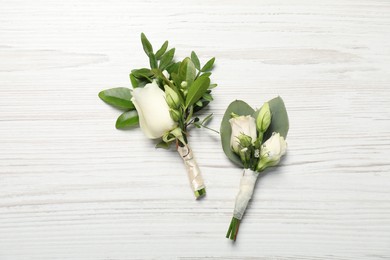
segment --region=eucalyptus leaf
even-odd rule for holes
[[[101,91],[98,95],[102,100],[108,104],[109,104],[116,107],[127,110],[131,110],[135,109],[134,105],[131,100],[132,97],[130,89],[122,87],[117,87],[119,88],[113,88]]]
[[[163,55],[162,55],[159,66],[159,69],[163,71],[173,60],[173,59],[175,52],[175,48],[172,48]]]
[[[153,53],[153,49],[151,44],[147,38],[144,33],[141,33],[141,40],[143,47],[143,48],[145,52],[148,56],[152,53]]]
[[[157,60],[161,60],[160,59],[167,49],[168,45],[168,41],[165,41],[163,45],[161,47],[156,53],[155,56]]]
[[[288,133],[289,127],[289,121],[287,112],[283,99],[279,96],[269,101],[268,101],[272,117],[271,118],[271,122],[269,127],[265,133],[263,138],[263,142],[269,139],[274,131],[278,133],[286,139]]]
[[[199,59],[197,55],[193,50],[191,53],[191,59],[194,64],[195,68],[198,70],[200,70],[200,63]]]
[[[231,143],[230,145],[232,131],[231,126],[229,121],[231,118],[231,114],[232,112],[240,116],[253,115],[255,112],[253,108],[252,108],[245,102],[240,100],[236,100],[231,103],[228,107],[225,113],[221,123],[220,133],[221,137],[221,141],[223,149],[226,155],[231,161],[239,166],[243,167],[241,160],[237,154],[235,154],[231,147]]]
[[[208,89],[210,82],[210,81],[209,77],[205,76],[201,75],[203,76],[198,77],[189,88],[188,91],[186,99],[186,108],[193,105],[194,104],[205,94]]]
[[[136,110],[131,110],[133,111],[128,111],[121,114],[118,118],[116,122],[116,128],[119,129],[127,128],[135,126],[137,126],[139,122],[139,118],[138,114]]]
[[[202,68],[201,71],[204,72],[212,70],[215,60],[215,57],[214,57],[208,61]]]

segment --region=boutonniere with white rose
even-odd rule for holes
[[[278,164],[282,156],[286,153],[287,145],[285,140],[289,129],[289,124],[287,112],[282,98],[278,97],[266,102],[260,109],[255,110],[243,101],[237,100],[231,103],[227,109],[222,120],[220,132],[223,149],[226,155],[231,161],[244,169],[243,175],[241,179],[239,192],[236,197],[233,215],[226,237],[236,241],[237,235],[240,223],[249,202],[252,197],[258,175],[267,168]]]
[[[181,61],[174,60],[175,48],[168,49],[168,40],[164,43],[158,51],[154,52],[151,44],[142,32],[141,39],[144,50],[149,60],[150,68],[133,69],[129,75],[132,89],[122,87],[109,89],[100,92],[99,96],[103,101],[125,111],[118,118],[116,122],[116,128],[120,129],[139,126],[147,138],[161,140],[155,147],[168,149],[173,143],[185,165],[192,189],[197,199],[204,196],[206,192],[205,185],[198,166],[188,142],[188,133],[190,125],[196,128],[206,127],[206,123],[210,120],[212,113],[202,120],[195,115],[213,100],[211,92],[217,85],[211,83],[210,77],[214,64],[215,58],[211,59],[202,66],[195,52]]]

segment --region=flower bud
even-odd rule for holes
[[[250,150],[246,147],[244,148],[240,150],[239,149],[238,155],[239,155],[241,160],[243,163],[245,168],[248,167],[248,162],[249,164],[251,154]]]
[[[181,116],[179,111],[174,109],[170,109],[170,111],[169,109],[170,115],[173,120],[173,121],[178,122]]]
[[[179,106],[179,97],[177,93],[171,88],[168,85],[164,85],[165,93],[166,97],[166,101],[169,106],[169,107],[174,108],[178,108]]]
[[[187,81],[182,81],[180,85],[182,86],[180,87],[186,88],[188,85]]]
[[[252,143],[252,137],[249,136],[245,134],[242,134],[237,137],[240,145],[243,147],[249,147]]]
[[[264,133],[268,128],[271,122],[271,113],[268,102],[264,103],[260,110],[256,120],[257,131]]]
[[[281,137],[279,133],[274,132],[270,138],[262,145],[260,153],[260,159],[257,168],[258,171],[261,171],[268,167],[274,166],[278,164],[280,160],[281,157],[286,153],[287,145],[287,144],[282,136]]]

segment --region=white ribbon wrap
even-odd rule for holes
[[[202,189],[205,188],[204,182],[202,177],[200,171],[199,167],[193,155],[193,153],[191,149],[188,145],[181,147],[180,146],[176,149],[182,158],[184,162],[185,166],[187,170],[187,174],[192,188],[194,192]]]
[[[235,207],[233,215],[234,218],[241,220],[243,216],[249,201],[252,197],[254,189],[258,175],[258,173],[249,169],[244,169],[244,171],[240,184],[240,190],[238,194],[237,195],[235,203]]]

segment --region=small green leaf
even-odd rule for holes
[[[138,81],[132,73],[130,73],[129,78],[130,76],[131,85],[132,83],[133,88],[137,88],[139,84]]]
[[[130,72],[138,79],[146,79],[151,82],[152,81],[151,78],[153,75],[153,74],[150,69],[146,68],[143,68],[139,69],[135,69]]]
[[[163,141],[162,141],[158,143],[157,143],[155,147],[156,148],[158,148],[169,149],[172,142],[167,143]]]
[[[103,101],[109,104],[119,108],[127,110],[131,110],[135,109],[134,105],[131,100],[132,97],[130,89],[122,87],[117,87],[119,88],[114,88],[101,91],[98,95]]]
[[[215,57],[214,57],[208,61],[202,68],[201,71],[204,72],[212,70],[215,60]]]
[[[217,84],[210,84],[209,88],[207,89],[212,89],[218,86]]]
[[[231,126],[229,121],[231,117],[232,112],[239,116],[244,115],[244,116],[248,115],[252,115],[256,112],[248,104],[240,100],[236,100],[231,103],[228,107],[225,113],[221,123],[220,133],[223,150],[228,158],[234,163],[242,167],[243,167],[241,160],[237,154],[235,154],[231,148],[231,137],[232,131]]]
[[[209,102],[213,101],[213,98],[211,94],[205,93],[202,97],[203,99],[209,101]]]
[[[194,108],[194,113],[196,113],[205,108],[210,102],[202,99],[201,100],[195,103]],[[201,105],[200,107],[198,104],[199,102]]]
[[[196,76],[196,70],[194,64],[191,59],[187,57],[181,63],[179,69],[179,79],[182,81],[186,81],[187,83],[187,87],[190,87],[192,83],[193,83]]]
[[[160,59],[167,49],[168,45],[168,41],[165,41],[163,45],[161,47],[156,53],[155,56],[157,60],[161,60]]]
[[[203,125],[205,125],[212,119],[213,113],[210,114],[203,119],[201,123]]]
[[[195,103],[197,105],[195,106],[202,107],[203,105],[202,100],[201,102],[200,100]]]
[[[158,67],[157,64],[157,60],[154,54],[152,53],[150,53],[149,56],[149,60],[151,69],[154,69]]]
[[[189,86],[188,93],[186,99],[186,108],[193,105],[194,104],[205,94],[208,89],[210,82],[210,81],[209,77],[205,76],[202,75],[196,79],[190,87]]]
[[[138,114],[136,110],[131,110],[133,111],[128,111],[121,114],[118,118],[116,122],[116,128],[119,129],[127,128],[135,126],[137,126],[139,122],[139,118]]]
[[[196,69],[199,70],[200,70],[200,63],[199,59],[197,55],[193,50],[191,53],[191,59],[194,64]]]
[[[166,67],[168,67],[173,60],[173,59],[175,52],[175,48],[172,48],[163,55],[162,55],[159,66],[159,68],[162,72]]]
[[[181,62],[179,61],[180,62],[172,63],[166,67],[166,71],[167,70],[169,74],[176,73],[176,75],[180,66]]]
[[[206,76],[209,77],[213,74],[210,72],[205,72],[207,73],[203,73],[202,76]]]
[[[143,48],[145,52],[148,56],[152,53],[153,53],[153,49],[151,44],[147,38],[144,33],[141,33],[141,40],[143,47]]]

